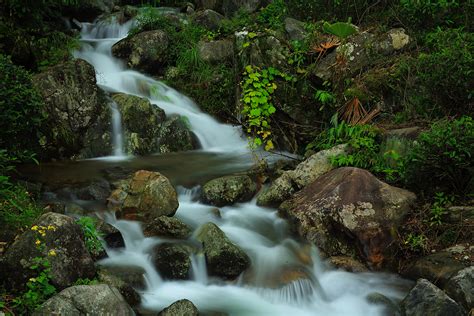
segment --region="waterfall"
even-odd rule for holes
[[[112,116],[112,133],[113,149],[113,153],[115,157],[125,157],[123,146],[123,141],[124,141],[121,116],[120,112],[116,103],[112,101],[110,105]]]

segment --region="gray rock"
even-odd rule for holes
[[[101,266],[99,273],[99,277],[102,280],[107,280],[114,281],[119,280],[128,285],[134,288],[139,289],[145,289],[145,281],[144,277],[145,271],[142,267],[134,266]]]
[[[217,276],[226,279],[234,279],[239,276],[242,272],[248,268],[250,264],[250,260],[246,253],[228,239],[228,238],[214,223],[207,223],[202,226],[197,234],[197,238],[203,245],[208,270],[211,275]]]
[[[102,268],[98,270],[98,279],[100,283],[106,284],[110,286],[119,290],[123,297],[130,306],[138,306],[141,302],[141,297],[133,287],[115,275],[111,274],[110,272]]]
[[[38,226],[37,230],[28,229],[8,248],[4,256],[4,261],[1,268],[5,273],[8,279],[7,282],[12,288],[20,288],[25,285],[27,279],[37,276],[37,271],[29,268],[33,265],[34,257],[48,257],[51,265],[51,281],[57,288],[62,289],[71,285],[79,278],[93,278],[96,271],[93,261],[85,246],[83,233],[81,228],[73,218],[61,214],[53,213],[46,213],[39,218],[35,223],[33,227]],[[45,247],[37,247],[36,242],[38,239]],[[54,251],[56,255],[49,255],[50,251]],[[46,235],[41,237],[41,231]]]
[[[205,27],[206,29],[213,30],[217,30],[221,22],[224,18],[224,16],[223,16],[217,12],[209,9],[204,10],[196,12],[193,16],[193,20],[195,24]]]
[[[133,311],[116,288],[103,284],[98,285],[80,285],[67,288],[51,298],[41,305],[33,314],[34,316],[51,315],[83,315],[98,316],[111,314],[120,316],[135,315]]]
[[[202,195],[202,199],[206,202],[219,207],[233,204],[237,202],[244,202],[250,200],[256,192],[256,185],[250,177],[246,175],[239,176],[227,176],[211,180],[203,186]]]
[[[409,45],[412,41],[409,35],[408,36],[403,28],[398,28],[394,29],[390,29],[387,33],[383,35],[382,39],[377,42],[376,46],[379,52],[385,55],[389,55],[397,52],[402,51],[409,47]]]
[[[157,137],[158,145],[158,151],[161,153],[177,152],[198,149],[200,146],[198,139],[190,129],[189,125],[185,117],[176,115],[169,117],[167,121],[163,123],[160,129]]]
[[[347,145],[339,145],[330,149],[321,151],[314,154],[296,166],[297,167],[293,170],[286,171],[258,196],[257,204],[263,206],[278,206],[284,201],[288,199],[295,192],[303,188],[324,174],[335,168],[330,161],[330,157],[346,153],[347,151]]]
[[[371,303],[375,305],[380,305],[384,307],[384,311],[383,315],[390,316],[400,316],[402,315],[400,309],[400,307],[394,302],[383,294],[375,292],[376,293],[372,293],[367,296],[367,300]]]
[[[161,216],[153,220],[147,224],[144,230],[144,235],[148,237],[153,236],[166,237],[170,238],[183,239],[187,239],[191,235],[191,231],[190,227],[178,219],[174,217]]]
[[[453,316],[460,316],[465,315],[464,310],[453,300],[437,287],[425,279],[419,279],[415,285],[401,303],[401,307],[404,312],[404,315],[409,316],[424,316],[428,315],[433,316],[444,316],[448,315]]]
[[[162,277],[169,279],[179,279],[183,280],[189,278],[191,267],[190,255],[192,251],[190,247],[182,244],[164,243],[153,248],[152,253],[152,261]]]
[[[304,40],[307,34],[304,27],[304,23],[295,19],[287,17],[284,21],[285,30],[287,34],[290,41],[300,41]]]
[[[197,309],[192,302],[186,299],[184,299],[175,302],[163,310],[157,315],[162,316],[198,316],[199,314],[198,310]]]
[[[391,186],[379,180],[368,171],[356,168],[347,167],[333,170],[325,174],[296,194],[289,200],[280,205],[280,214],[290,220],[295,231],[302,237],[309,241],[314,243],[329,256],[342,255],[349,255],[356,251],[362,259],[374,268],[380,268],[391,260],[394,249],[392,245],[394,238],[393,233],[402,222],[417,197],[408,191]],[[351,236],[350,240],[343,236]]]
[[[92,65],[80,59],[63,63],[53,67],[33,77],[33,84],[40,93],[45,103],[45,111],[49,114],[45,124],[49,131],[43,142],[46,152],[56,158],[68,158],[78,153],[83,145],[85,132],[95,123],[95,119],[102,114],[101,113],[107,109],[105,99],[102,93],[96,84],[96,80],[95,71]]]
[[[447,294],[457,302],[462,305],[467,310],[474,308],[474,266],[470,266],[460,271],[450,279],[444,288]]]
[[[155,30],[142,32],[130,37],[121,40],[112,46],[112,55],[118,58],[124,59],[130,68],[147,72],[151,74],[162,74],[167,63],[167,51],[169,44],[169,39],[167,34],[161,30]]]
[[[202,41],[198,43],[198,49],[201,59],[207,62],[218,64],[217,63],[231,62],[233,58],[234,53],[234,49],[233,42],[229,40],[215,40],[210,42]]]
[[[154,219],[164,215],[167,216],[173,216],[178,208],[178,203],[177,194],[174,188],[166,177],[157,172],[153,172],[144,170],[139,170],[120,188],[114,190],[108,200],[108,204],[110,209],[117,211],[117,216],[129,219],[139,220],[147,223]]]

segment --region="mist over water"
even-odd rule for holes
[[[143,268],[146,287],[140,291],[143,307],[150,310],[159,311],[176,301],[185,298],[191,300],[201,312],[224,312],[230,315],[292,315],[385,315],[384,306],[372,304],[366,298],[372,293],[380,293],[394,300],[400,300],[406,292],[407,282],[392,275],[377,273],[350,273],[332,269],[323,262],[315,248],[298,242],[291,238],[286,221],[278,217],[276,210],[257,206],[255,201],[220,208],[220,216],[214,207],[198,202],[199,187],[188,189],[178,186],[179,207],[175,216],[190,226],[195,232],[203,223],[212,222],[219,226],[231,240],[245,251],[251,259],[251,268],[233,282],[227,282],[207,275],[204,254],[199,252],[191,257],[192,272],[188,281],[165,281],[156,270],[151,261],[151,251],[153,247],[168,240],[155,237],[145,237],[140,223],[115,219],[114,214],[108,214],[105,219],[121,231],[125,242],[125,249],[106,249],[109,257],[100,263],[104,265],[135,266]],[[126,35],[134,22],[130,21],[122,25],[115,23],[84,24],[82,32],[83,48],[75,54],[77,58],[85,59],[95,67],[99,84],[107,91],[127,93],[147,98],[152,103],[164,109],[167,115],[178,114],[187,117],[202,146],[202,150],[223,153],[248,152],[247,143],[241,136],[241,129],[220,123],[201,111],[190,99],[162,83],[137,72],[126,69],[123,63],[112,56],[111,46]],[[234,163],[248,163],[249,155],[242,155],[241,160]],[[117,143],[114,152],[115,156],[124,154]],[[116,125],[117,116],[113,117],[114,134],[119,133],[119,129]],[[192,236],[188,242],[199,246]],[[123,141],[116,135],[115,141]]]

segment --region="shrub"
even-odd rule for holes
[[[0,148],[6,149],[11,156],[17,157],[21,158],[25,156],[25,152],[35,152],[39,150],[38,132],[45,117],[42,100],[37,92],[32,85],[30,74],[21,67],[14,65],[8,57],[0,54]]]
[[[287,14],[287,8],[284,0],[275,0],[265,7],[261,9],[257,17],[257,22],[262,25],[274,29],[283,28],[283,21]]]
[[[444,30],[438,29],[434,32],[427,34],[425,41],[426,46],[430,51],[420,54],[417,61],[418,71],[417,75],[421,84],[428,90],[432,97],[433,102],[438,106],[441,112],[449,115],[455,114],[472,113],[473,109],[474,85],[474,33],[465,32],[461,29],[450,29]]]
[[[86,247],[90,253],[96,256],[100,254],[100,252],[104,249],[100,239],[103,235],[97,230],[96,225],[96,220],[93,218],[85,216],[87,217],[82,217],[76,221],[81,227],[84,234],[84,239]]]
[[[421,134],[408,157],[405,163],[405,169],[404,176],[408,185],[414,188],[430,194],[437,191],[449,193],[456,193],[462,195],[469,193],[469,185],[473,177],[474,159],[474,122],[472,118],[468,116],[450,121],[446,119],[433,124],[430,130]]]

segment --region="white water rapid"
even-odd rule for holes
[[[202,313],[221,312],[231,315],[293,316],[302,315],[385,315],[385,306],[370,303],[367,297],[373,293],[380,293],[393,300],[400,300],[405,293],[406,282],[392,275],[377,273],[349,273],[331,268],[319,257],[317,249],[299,243],[291,238],[285,221],[279,217],[274,209],[258,207],[254,201],[221,208],[219,216],[214,207],[196,202],[200,188],[187,189],[178,186],[179,208],[175,216],[185,222],[195,231],[201,225],[207,222],[215,222],[233,242],[241,247],[251,258],[251,268],[235,282],[229,282],[208,276],[204,256],[199,252],[191,258],[192,268],[190,279],[185,281],[164,280],[152,265],[150,252],[153,247],[168,240],[144,237],[140,223],[115,219],[111,214],[105,219],[120,230],[124,238],[125,248],[107,250],[109,257],[100,263],[104,265],[135,266],[143,267],[146,287],[139,290],[142,297],[142,307],[147,310],[159,311],[177,300],[186,298],[192,301]],[[104,89],[146,97],[153,103],[164,109],[167,114],[177,113],[187,117],[193,130],[197,135],[204,150],[226,153],[247,150],[247,142],[241,138],[237,128],[221,124],[199,110],[191,100],[163,84],[135,71],[128,70],[120,61],[111,56],[111,46],[126,35],[133,22],[122,25],[116,23],[104,24],[85,24],[82,33],[84,44],[75,57],[85,59],[95,67],[98,81]],[[186,242],[199,249],[199,243],[192,237]],[[116,146],[116,156],[121,153]]]

